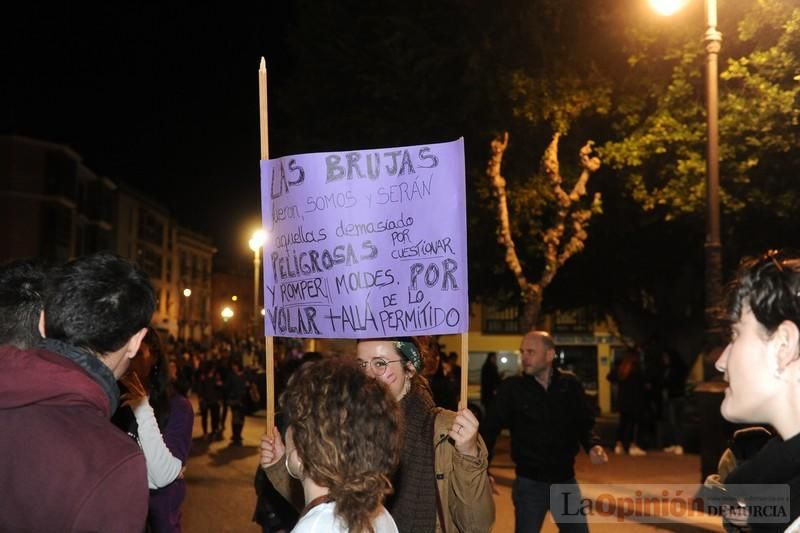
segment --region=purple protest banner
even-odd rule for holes
[[[463,139],[448,143],[356,151],[304,154],[261,161],[262,223],[269,236],[264,248],[265,331],[268,336],[335,338],[353,338],[462,333],[468,330],[468,310],[465,184]]]

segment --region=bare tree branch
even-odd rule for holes
[[[595,193],[593,205],[588,209],[580,209],[577,204],[587,193],[586,187],[591,175],[600,167],[600,159],[592,155],[593,142],[589,141],[579,151],[582,172],[569,194],[563,190],[558,157],[559,133],[555,133],[542,158],[542,169],[555,196],[558,207],[552,225],[542,232],[545,265],[538,281],[532,283],[526,275],[516,251],[509,220],[506,181],[501,172],[503,156],[508,145],[508,133],[504,132],[502,139],[498,138],[491,142],[491,157],[487,166],[487,175],[490,179],[494,195],[497,200],[498,242],[506,248],[505,261],[518,283],[524,305],[523,326],[526,330],[535,327],[541,306],[544,289],[552,282],[561,266],[574,255],[582,251],[588,235],[586,229],[593,213],[592,207],[599,206],[600,195]],[[569,238],[563,243],[564,236],[568,232]]]
[[[494,195],[497,200],[497,214],[499,226],[498,235],[498,242],[506,248],[506,254],[505,259],[508,266],[514,275],[522,292],[526,294],[529,289],[529,284],[523,270],[517,254],[510,227],[506,191],[506,182],[501,173],[502,159],[508,144],[508,133],[504,132],[502,140],[498,138],[491,142],[492,155],[488,164],[487,173],[491,180]]]

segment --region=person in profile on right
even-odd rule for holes
[[[731,322],[731,339],[715,365],[723,374],[728,385],[721,407],[721,415],[730,422],[770,424],[777,434],[747,461],[740,463],[725,476],[725,492],[741,505],[757,504],[756,499],[764,496],[746,488],[752,484],[788,485],[790,496],[788,515],[783,523],[767,522],[755,512],[730,522],[748,527],[750,531],[784,531],[788,524],[796,532],[800,513],[800,255],[771,250],[758,257],[744,259],[740,266],[735,280],[729,288],[728,315]]]

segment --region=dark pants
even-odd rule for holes
[[[546,515],[550,508],[550,483],[542,482],[519,476],[515,479],[512,489],[512,498],[515,510],[515,533],[536,533],[540,531]],[[585,517],[577,518],[577,522],[565,522],[554,516],[560,532],[579,533],[588,533],[588,527]],[[571,507],[575,508],[579,505],[580,493],[570,495]],[[561,483],[566,484],[577,484],[576,480],[572,478]]]
[[[245,417],[243,405],[230,403],[232,430],[232,442],[234,443],[241,444],[242,440],[241,435],[244,423]]]
[[[629,449],[631,443],[637,442],[639,437],[638,433],[640,425],[639,421],[641,417],[636,413],[620,412],[619,424],[617,432],[617,441],[622,443],[626,451]]]
[[[229,404],[227,400],[223,400],[221,410],[220,431],[224,433],[225,425],[229,408]]]
[[[220,411],[219,402],[209,403],[201,402],[201,419],[203,434],[207,434],[207,425],[209,413],[211,420],[211,433],[216,434],[220,429],[219,425]]]

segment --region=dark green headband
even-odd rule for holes
[[[423,363],[421,353],[416,345],[410,337],[402,337],[392,341],[396,349],[407,361],[411,362],[418,373],[423,369]]]

